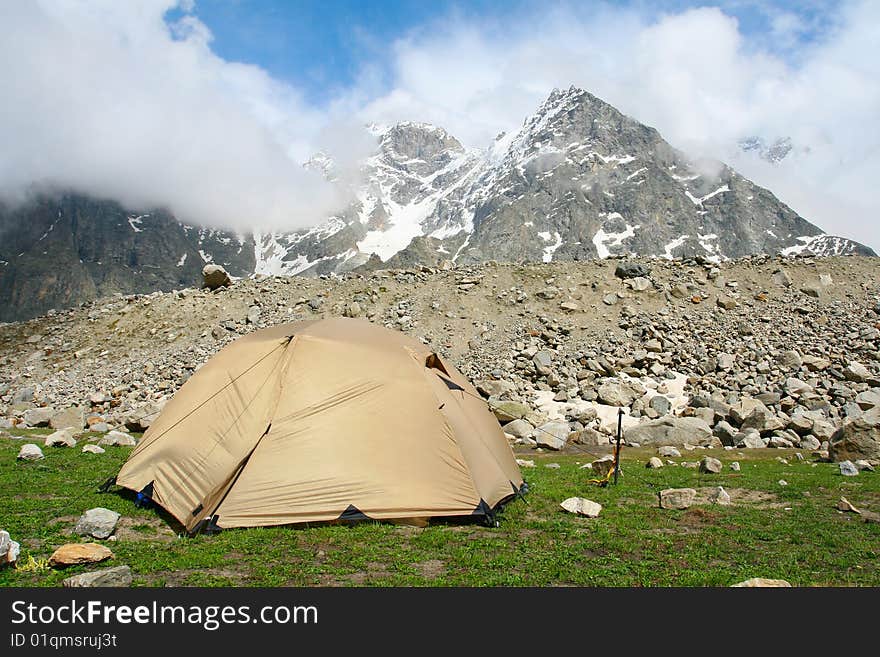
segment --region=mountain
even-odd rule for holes
[[[221,263],[234,277],[256,274],[311,275],[450,262],[462,265],[484,261],[574,261],[631,253],[669,258],[703,256],[713,261],[761,253],[836,255],[875,253],[850,239],[827,236],[771,194],[718,161],[695,161],[665,142],[660,134],[585,91],[573,88],[554,91],[516,133],[499,135],[488,149],[469,149],[440,127],[410,122],[389,126],[370,126],[378,142],[377,151],[362,164],[360,182],[349,190],[354,201],[335,217],[317,218],[313,229],[290,232],[254,231],[240,235],[181,224],[167,211],[151,209],[132,211],[111,200],[96,200],[73,194],[43,198],[18,208],[0,208],[0,321],[14,321],[111,293],[139,293],[197,284],[205,262]],[[319,152],[306,165],[339,184],[332,159]],[[766,148],[758,139],[740,147]]]

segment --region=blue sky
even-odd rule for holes
[[[334,0],[319,2],[272,0],[195,0],[194,14],[209,27],[214,37],[212,49],[224,59],[256,64],[272,74],[297,86],[311,102],[325,102],[356,82],[365,68],[381,72],[381,84],[389,87],[393,82],[389,69],[394,41],[409,36],[416,39],[427,36],[450,20],[474,23],[501,34],[507,30],[521,30],[522,25],[555,9],[563,9],[584,18],[601,8],[616,7],[637,12],[648,20],[694,8],[717,6],[738,20],[741,32],[747,39],[746,48],[766,50],[795,63],[804,48],[833,30],[838,2],[773,2],[753,0],[729,0],[722,2],[698,2],[678,0],[615,2],[557,2],[518,0],[471,0],[467,1],[433,0],[391,0],[381,1]],[[801,21],[794,33],[781,40],[774,28],[774,21],[783,15],[796,17]],[[181,11],[171,11],[168,20],[179,18]]]

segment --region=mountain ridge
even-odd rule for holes
[[[182,224],[165,210],[130,210],[111,200],[100,201],[73,193],[41,198],[16,210],[0,206],[0,322],[20,319],[113,292],[140,293],[195,284],[205,262],[221,263],[233,275],[317,275],[400,266],[479,263],[488,260],[552,262],[582,260],[628,254],[671,258],[700,256],[716,261],[756,254],[875,255],[871,249],[846,238],[829,236],[763,189],[721,162],[693,160],[667,143],[657,130],[623,114],[587,91],[575,87],[554,90],[518,131],[500,135],[486,149],[468,149],[442,127],[411,121],[372,127],[378,149],[361,164],[361,182],[350,190],[354,199],[345,209],[307,229],[291,232],[254,230],[240,234]],[[332,159],[320,152],[304,165],[321,171],[328,180],[339,182]]]

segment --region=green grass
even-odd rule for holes
[[[131,449],[111,446],[103,455],[81,454],[80,449],[44,448],[45,460],[27,463],[14,460],[22,440],[0,439],[0,525],[22,544],[21,560],[47,558],[58,545],[79,540],[68,533],[84,510],[100,505],[124,514],[117,541],[98,541],[112,548],[115,558],[96,567],[129,564],[137,586],[304,586],[349,585],[380,586],[726,586],[751,577],[781,578],[800,586],[880,586],[880,526],[833,508],[842,494],[858,507],[880,512],[880,473],[864,472],[850,479],[839,475],[836,464],[797,462],[790,450],[713,451],[726,465],[721,475],[704,475],[680,466],[648,471],[641,466],[653,452],[633,449],[624,452],[624,475],[617,486],[595,487],[578,464],[591,460],[590,455],[527,454],[539,467],[522,470],[531,488],[526,501],[513,501],[501,515],[501,527],[437,524],[422,528],[373,523],[350,526],[280,527],[225,531],[216,536],[178,537],[154,510],[136,509],[129,496],[96,493],[97,485],[116,473]],[[701,504],[681,512],[658,509],[656,492],[667,487],[707,488],[722,485],[737,499],[736,491],[748,491],[759,500],[726,507]],[[33,572],[0,569],[0,586],[58,586],[64,578],[89,567]],[[570,495],[586,497],[604,505],[599,519],[587,519],[566,514],[557,504]],[[706,451],[685,452],[684,460],[697,461]],[[738,474],[726,466],[735,459],[743,465]],[[562,465],[558,470],[543,467],[551,461]],[[775,460],[780,455],[790,458],[788,466]]]

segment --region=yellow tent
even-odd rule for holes
[[[461,516],[492,518],[495,510],[519,491],[524,481],[499,424],[467,380],[424,345],[400,333],[361,320],[336,318],[270,327],[242,337],[220,351],[185,383],[145,434],[115,480],[119,485],[145,494],[179,520],[189,530],[273,525],[361,518],[398,519]]]

